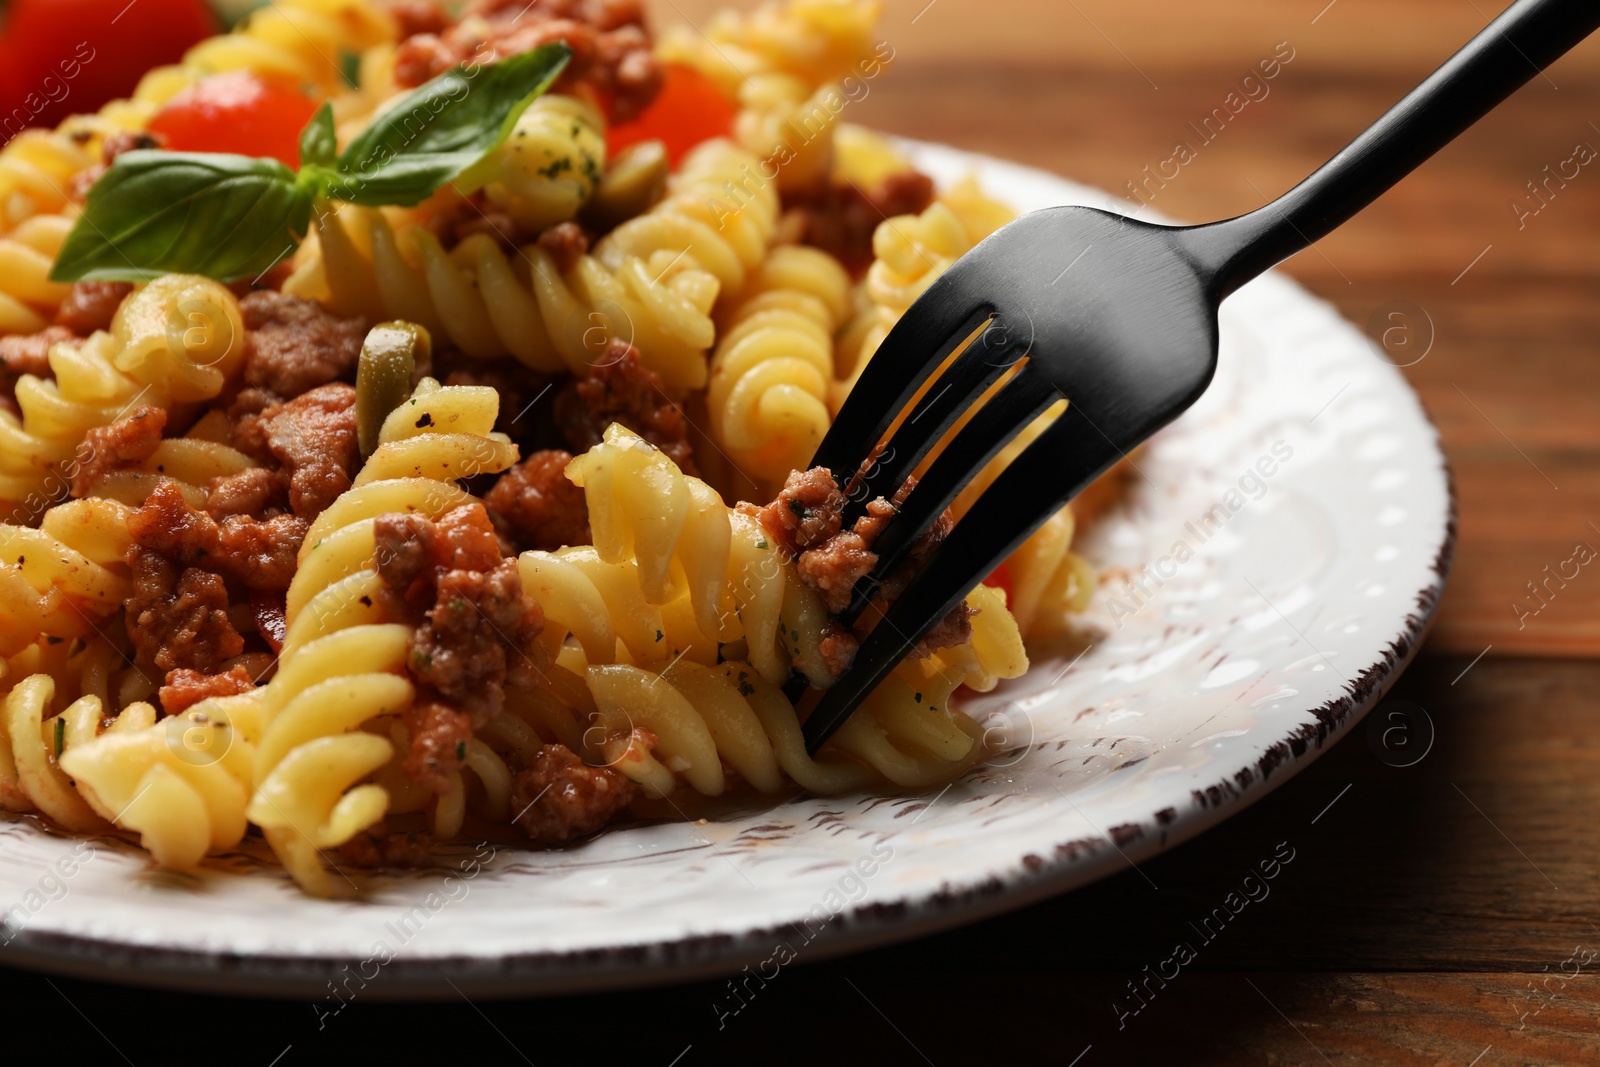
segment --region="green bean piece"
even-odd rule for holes
[[[358,363],[355,407],[359,447],[363,457],[369,457],[378,447],[381,429],[386,418],[411,395],[413,374],[419,362],[426,363],[431,360],[431,336],[421,325],[403,321],[393,321],[373,326],[365,339]]]
[[[605,232],[648,210],[664,195],[670,168],[665,145],[659,141],[649,141],[630,146],[612,160],[596,192],[584,209],[583,218],[593,229]]]

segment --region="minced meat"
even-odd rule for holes
[[[229,621],[227,588],[221,576],[196,567],[182,568],[159,552],[136,544],[129,551],[128,560],[132,574],[133,592],[126,604],[126,625],[140,667],[159,671],[161,676],[180,668],[207,674],[219,673],[224,662],[243,652],[244,640]]]
[[[247,425],[242,423],[236,433],[235,446],[251,455],[250,447],[263,445],[273,460],[281,464],[288,486],[289,502],[294,514],[312,521],[350,487],[360,462],[355,419],[355,389],[345,383],[323,385],[289,401],[266,409]]]
[[[98,481],[107,474],[139,465],[150,458],[160,445],[168,416],[164,409],[153,406],[141,406],[129,414],[105,426],[90,428],[76,449],[72,482],[72,495],[77,498],[89,495]]]
[[[873,241],[875,232],[885,219],[920,214],[934,201],[934,183],[930,176],[914,171],[891,174],[870,189],[864,190],[852,182],[835,182],[788,204],[801,221],[800,241],[828,252],[855,274],[866,272],[874,260]]]
[[[541,748],[530,767],[517,772],[512,781],[511,804],[516,822],[535,844],[563,843],[602,828],[628,806],[638,794],[638,787],[619,772],[607,767],[590,767],[563,745],[547,744]]]
[[[435,700],[418,700],[405,714],[404,718],[410,735],[410,749],[402,767],[406,774],[436,794],[444,793],[465,755],[466,746],[473,738],[473,720],[469,714]]]
[[[191,508],[177,485],[164,481],[151,492],[144,505],[128,518],[128,531],[137,544],[187,567],[199,567],[234,578],[249,589],[263,591],[285,591],[295,575],[298,554],[309,526],[306,520],[287,514],[263,521],[244,516],[230,516],[219,522],[206,513]]]
[[[615,337],[586,377],[575,379],[557,395],[554,407],[555,419],[573,453],[584,453],[602,441],[605,429],[615,421],[661,449],[684,473],[696,474],[689,434],[690,427],[680,407],[666,395],[659,375],[642,365],[636,348]]]
[[[495,528],[481,504],[456,508],[435,522],[416,515],[382,515],[375,522],[375,559],[379,576],[399,612],[416,626],[408,646],[409,673],[454,708],[470,715],[473,726],[481,726],[502,712],[506,683],[532,685],[536,671],[529,653],[543,626],[543,610],[524,593],[515,561],[501,556]]]
[[[402,42],[396,54],[395,80],[403,87],[415,87],[461,64],[499,61],[558,40],[567,42],[574,55],[553,90],[571,95],[580,85],[610,102],[611,119],[622,123],[638,115],[658,94],[664,76],[646,28],[642,0],[473,0],[460,23],[439,31],[415,33]]]
[[[767,530],[795,560],[800,579],[819,593],[828,611],[836,615],[849,608],[855,585],[872,571],[880,558],[872,548],[917,483],[907,477],[891,499],[873,499],[849,530],[843,529],[842,516],[846,500],[829,471],[820,467],[791,473],[776,500],[755,512]],[[879,585],[873,606],[856,620],[853,637],[862,637],[925,566],[954,523],[948,508],[909,550],[904,560]],[[913,654],[923,656],[970,639],[972,610],[962,601],[919,642]],[[829,663],[849,663],[856,650],[840,626],[825,636],[822,654]]]
[[[538,451],[504,473],[483,499],[498,530],[519,551],[533,549],[552,551],[566,546],[588,544],[591,538],[584,492],[565,477],[565,469],[573,457],[571,453],[559,450]]]
[[[123,300],[132,293],[134,285],[124,282],[80,281],[72,285],[56,316],[56,323],[85,338],[96,330],[109,330],[115,315]]]
[[[241,694],[254,690],[257,684],[247,667],[236,665],[225,672],[208,674],[184,668],[169,671],[164,684],[159,691],[159,700],[164,711],[168,716],[178,715],[204,700]]]
[[[368,326],[364,319],[349,319],[333,314],[314,301],[270,291],[251,292],[239,302],[246,330],[244,352],[244,380],[248,385],[263,388],[283,398],[293,399],[316,387],[340,380],[352,381]]]

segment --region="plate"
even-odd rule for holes
[[[1082,551],[1107,570],[1075,647],[1036,660],[1028,676],[966,705],[1002,751],[948,788],[919,795],[851,795],[724,810],[708,820],[625,827],[567,849],[537,852],[459,845],[443,851],[434,869],[380,877],[362,900],[324,901],[304,897],[259,848],[216,856],[197,874],[153,870],[140,852],[117,838],[69,839],[22,817],[0,822],[0,905],[8,908],[0,961],[59,972],[170,987],[325,996],[329,979],[359,977],[364,997],[520,995],[638,985],[815,959],[947,928],[1082,886],[1187,840],[1265,795],[1339,738],[1381,695],[1414,653],[1442,589],[1454,544],[1453,496],[1437,436],[1401,375],[1357,329],[1284,277],[1269,274],[1242,289],[1222,308],[1220,370],[1203,400],[1135,457],[1139,474],[1118,506],[1082,536]],[[919,165],[944,183],[974,172],[988,191],[1026,210],[1070,202],[1105,206],[1121,202],[1052,175],[934,145],[906,144]]]

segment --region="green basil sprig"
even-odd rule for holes
[[[503,143],[528,105],[551,86],[572,57],[569,46],[559,41],[486,67],[463,66],[447,71],[403,97],[338,153],[331,106],[324,104],[300,134],[301,169],[297,172],[276,160],[229,154],[136,150],[121,155],[88,192],[84,210],[60,251],[50,274],[52,281],[148,281],[164,273],[197,273],[225,282],[260,275],[285,257],[308,232],[313,208],[318,200],[340,200],[367,206],[415,206]]]

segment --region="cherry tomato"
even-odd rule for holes
[[[148,69],[177,61],[193,45],[218,31],[218,24],[205,0],[141,0],[131,5],[125,0],[9,0],[0,27],[0,115],[8,119],[5,137],[22,125],[50,127],[72,114],[92,113],[111,100],[128,96]]]
[[[660,140],[666,143],[670,163],[675,168],[689,151],[704,141],[731,135],[737,107],[712,80],[692,67],[669,63],[665,68],[663,88],[651,105],[635,120],[612,127],[608,135],[608,150],[613,157],[626,148],[645,141]]]
[[[1012,579],[1006,563],[1002,563],[985,578],[982,584],[999,589],[1004,593],[1008,608],[1013,598],[1013,588]]]
[[[298,144],[299,134],[315,112],[317,104],[293,88],[246,70],[207,76],[176,95],[152,118],[148,128],[166,138],[166,148],[176,151],[218,152],[277,158],[292,167],[299,165]]]

